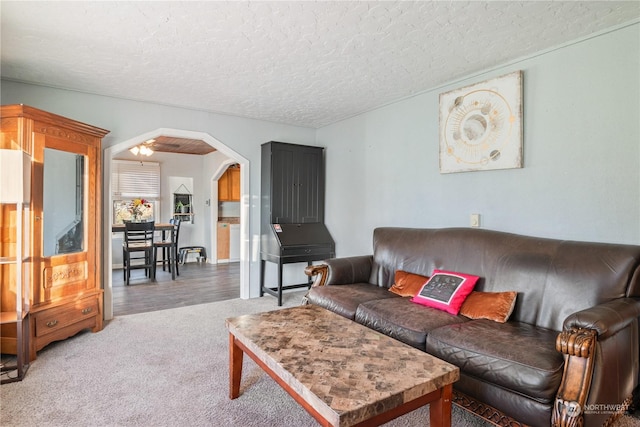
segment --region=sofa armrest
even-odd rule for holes
[[[565,363],[562,381],[557,394],[552,415],[552,426],[564,426],[583,425],[584,406],[588,398],[594,371],[595,351],[598,341],[602,345],[611,337],[628,326],[640,316],[640,300],[629,298],[619,298],[573,314],[566,318],[563,325],[564,330],[558,335],[555,348],[565,356]]]
[[[365,256],[361,256],[338,258],[329,259],[324,261],[324,264],[309,266],[305,268],[305,274],[311,277],[316,276],[312,286],[317,286],[346,284],[364,282],[368,282],[370,277],[373,256],[369,255]]]
[[[590,389],[595,356],[596,331],[592,329],[571,329],[562,331],[558,336],[556,342],[556,349],[564,355],[565,359],[564,370],[562,380],[556,396],[552,413],[552,427],[571,426],[583,426],[583,411]]]
[[[619,298],[579,312],[574,313],[566,318],[563,325],[565,331],[576,329],[591,329],[596,331],[598,335],[597,339],[601,341],[613,335],[623,329],[630,323],[640,316],[640,300],[632,298]]]

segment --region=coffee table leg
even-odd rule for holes
[[[243,350],[236,344],[234,334],[229,333],[229,393],[230,400],[239,397],[240,391],[240,385],[242,372],[243,356]]]
[[[451,427],[452,391],[452,386],[451,384],[441,388],[441,398],[430,403],[430,427]]]

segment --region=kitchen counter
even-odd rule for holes
[[[218,219],[218,223],[238,224],[240,223],[240,218],[238,217],[219,217]]]

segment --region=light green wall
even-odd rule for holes
[[[640,244],[640,23],[548,51],[418,95],[318,130],[317,143],[327,147],[327,223],[333,235],[338,237],[337,250],[339,255],[370,253],[372,230],[377,226],[446,227],[469,227],[471,213],[481,213],[481,227],[532,235],[568,239]],[[440,93],[515,71],[523,70],[524,93],[524,169],[443,174],[439,174],[438,103]]]

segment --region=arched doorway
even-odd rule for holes
[[[111,159],[117,154],[145,141],[163,136],[168,137],[192,139],[200,139],[241,166],[241,192],[240,225],[241,252],[240,257],[240,297],[244,299],[249,298],[249,278],[250,270],[249,253],[249,225],[250,221],[249,214],[249,160],[228,147],[207,133],[167,128],[160,128],[118,143],[105,149],[103,160],[103,247],[102,267],[104,290],[104,319],[108,320],[113,318],[112,273],[112,250],[111,225],[113,221],[111,182]],[[206,182],[211,182],[216,171],[212,171]]]

